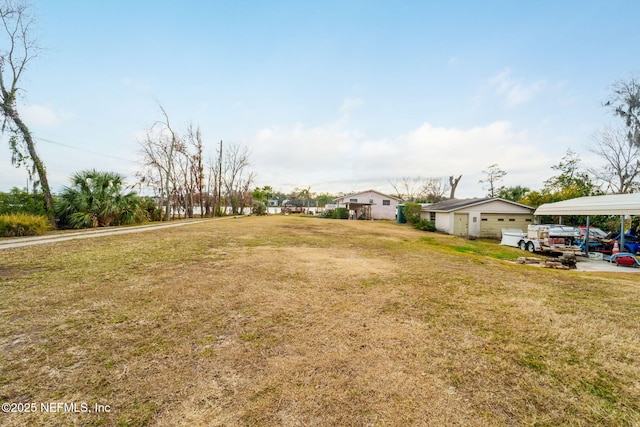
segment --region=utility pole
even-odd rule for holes
[[[222,139],[220,142],[219,155],[218,176],[217,202],[217,206],[216,211],[221,208],[221,195],[222,173],[222,141],[223,143]],[[215,212],[214,215],[215,217]]]

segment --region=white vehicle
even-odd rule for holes
[[[520,230],[513,230],[503,229],[501,244],[515,247],[532,252],[571,252],[579,255],[582,251],[577,242],[581,237],[579,228],[569,226],[550,224],[537,224],[535,225],[529,225],[527,234]]]

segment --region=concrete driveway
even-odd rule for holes
[[[617,264],[609,262],[605,260],[596,260],[588,259],[583,257],[579,257],[576,266],[576,270],[572,271],[595,272],[613,272],[622,273],[626,272],[631,273],[640,273],[640,268],[629,267],[625,266],[617,266]]]

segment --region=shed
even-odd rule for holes
[[[523,204],[500,198],[475,198],[471,199],[451,199],[430,205],[422,206],[421,217],[434,222],[437,230],[450,234],[468,237],[493,238],[500,239],[502,229],[519,229],[525,231],[533,221],[533,214],[534,208]]]

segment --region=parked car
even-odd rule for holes
[[[635,235],[625,234],[624,237],[624,247],[619,246],[620,252],[629,252],[635,254],[640,253],[640,237]],[[604,248],[601,252],[608,253],[612,253],[613,248],[616,240],[620,246],[620,233],[609,239],[603,239]]]
[[[599,228],[595,227],[589,227],[589,252],[596,252],[606,250],[606,241],[604,240],[608,234]],[[580,231],[581,237],[580,246],[584,251],[586,246],[584,242],[586,236],[587,226],[579,226],[578,228]]]
[[[589,237],[593,239],[602,239],[606,237],[608,233],[604,232],[604,231],[597,227],[589,227]],[[586,232],[587,227],[585,226],[579,226],[578,228],[580,229],[581,235],[584,239]]]

